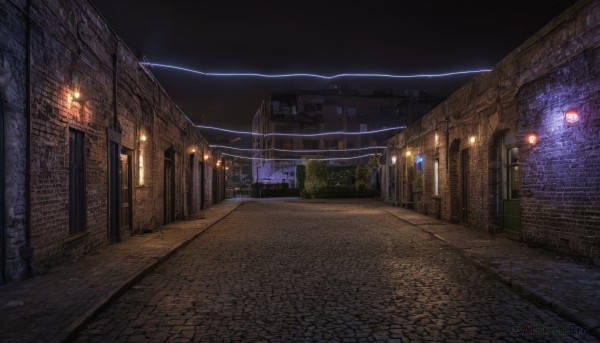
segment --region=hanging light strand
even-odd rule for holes
[[[427,74],[396,74],[374,73],[344,73],[331,75],[327,75],[307,73],[295,73],[273,74],[268,74],[249,72],[233,72],[229,73],[221,72],[208,72],[196,70],[179,66],[158,63],[148,62],[140,62],[140,64],[151,67],[171,69],[200,75],[204,76],[221,77],[248,77],[271,78],[291,78],[300,77],[326,79],[349,78],[399,78],[403,79],[412,78],[429,78],[448,77],[467,74],[481,73],[491,71],[491,69],[479,69]]]
[[[335,135],[364,135],[380,133],[390,131],[394,131],[406,129],[406,126],[400,126],[368,131],[352,132],[341,131],[327,132],[318,133],[310,134],[288,133],[280,133],[276,132],[270,133],[261,133],[246,131],[241,131],[209,126],[194,124],[195,127],[202,129],[213,130],[225,132],[235,134],[246,135],[250,135],[264,137],[275,137],[273,136],[282,137],[317,137]]]
[[[358,159],[372,156],[378,154],[374,153],[357,156],[351,157],[323,158],[302,158],[304,159],[296,158],[271,158],[253,157],[243,156],[221,152],[222,155],[236,158],[252,160],[271,161],[301,161],[305,160],[312,161],[326,161],[347,160]]]
[[[229,149],[239,151],[263,152],[272,151],[281,152],[304,153],[336,153],[353,151],[376,150],[381,149],[385,149],[385,146],[374,146],[357,148],[343,149],[335,149],[331,150],[327,149],[286,149],[270,148],[266,149],[246,148],[241,148],[228,146],[218,145],[211,145],[211,148],[225,149]]]

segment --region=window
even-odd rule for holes
[[[308,112],[321,112],[322,110],[322,105],[320,104],[310,104],[310,103],[305,105],[305,111]]]
[[[399,110],[398,108],[390,107],[381,107],[380,113],[382,117],[385,117],[396,116],[399,114]]]
[[[339,116],[343,115],[343,107],[341,106],[337,106],[336,109],[336,115]]]
[[[366,132],[367,130],[367,124],[363,123],[361,123],[360,126],[360,132]]]
[[[85,199],[85,172],[84,139],[84,133],[74,129],[70,129],[69,132],[69,235],[77,234],[85,231],[85,214],[86,210]]]
[[[507,172],[508,180],[507,178],[508,195],[508,199],[520,199],[520,189],[521,185],[518,155],[518,148],[514,147],[507,149]]]
[[[424,158],[423,154],[418,154],[416,157],[415,161],[416,169],[419,173],[423,173],[424,168],[423,164],[424,162]]]
[[[303,143],[303,149],[319,149],[319,141],[317,140],[304,140]]]
[[[434,184],[433,195],[435,196],[439,196],[439,158],[435,158],[434,161]]]
[[[355,117],[356,115],[356,108],[354,107],[348,107],[348,114],[347,112],[348,117]]]

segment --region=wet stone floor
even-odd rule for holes
[[[296,201],[246,203],[165,262],[101,313],[79,333],[76,341],[87,342],[310,342],[329,341],[333,342],[508,341],[522,342],[529,341],[594,341],[593,337],[581,332],[578,327],[550,311],[521,298],[440,240],[373,206],[348,201],[316,203]]]

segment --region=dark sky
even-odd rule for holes
[[[469,69],[490,68],[554,17],[573,4],[575,0],[467,1],[379,1],[375,0],[265,1],[187,0],[152,1],[146,0],[92,0],[111,26],[134,52],[153,62],[178,65],[203,71],[277,73],[299,72],[328,74],[369,72],[403,74],[412,73],[434,73]],[[254,78],[228,78],[206,77],[163,69],[152,71],[176,103],[194,119],[208,125],[250,130],[252,118],[261,101],[272,91],[326,88],[327,81],[306,78],[270,80]],[[380,89],[421,89],[442,97],[447,96],[467,81],[471,76],[445,78],[399,80],[371,79],[347,79],[353,88],[364,91]]]

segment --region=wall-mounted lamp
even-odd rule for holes
[[[476,137],[475,136],[471,136],[469,139],[470,144],[475,144],[476,140]]]
[[[210,156],[207,154],[206,153],[203,157],[205,161],[209,159]]]
[[[221,163],[221,162],[219,159],[216,163],[216,166],[219,167]]]
[[[191,151],[191,153],[195,153],[196,152],[196,148],[192,148]]]
[[[144,142],[148,139],[147,138],[145,134],[141,134],[140,139],[140,141]]]
[[[79,85],[75,85],[74,88],[73,97],[73,101],[81,101],[82,95],[80,90]]]
[[[229,170],[229,167],[227,166],[226,165],[225,170]]]
[[[579,121],[579,114],[577,110],[575,109],[571,109],[567,111],[566,111],[564,115],[564,118],[567,123],[572,124],[573,124]]]
[[[526,136],[526,142],[530,144],[531,145],[535,145],[538,141],[538,137],[535,133],[531,133]]]
[[[409,150],[407,151],[406,152],[406,157],[410,157],[411,155],[411,151]]]
[[[396,164],[397,158],[394,154],[392,157],[391,155],[391,160],[392,164]]]

